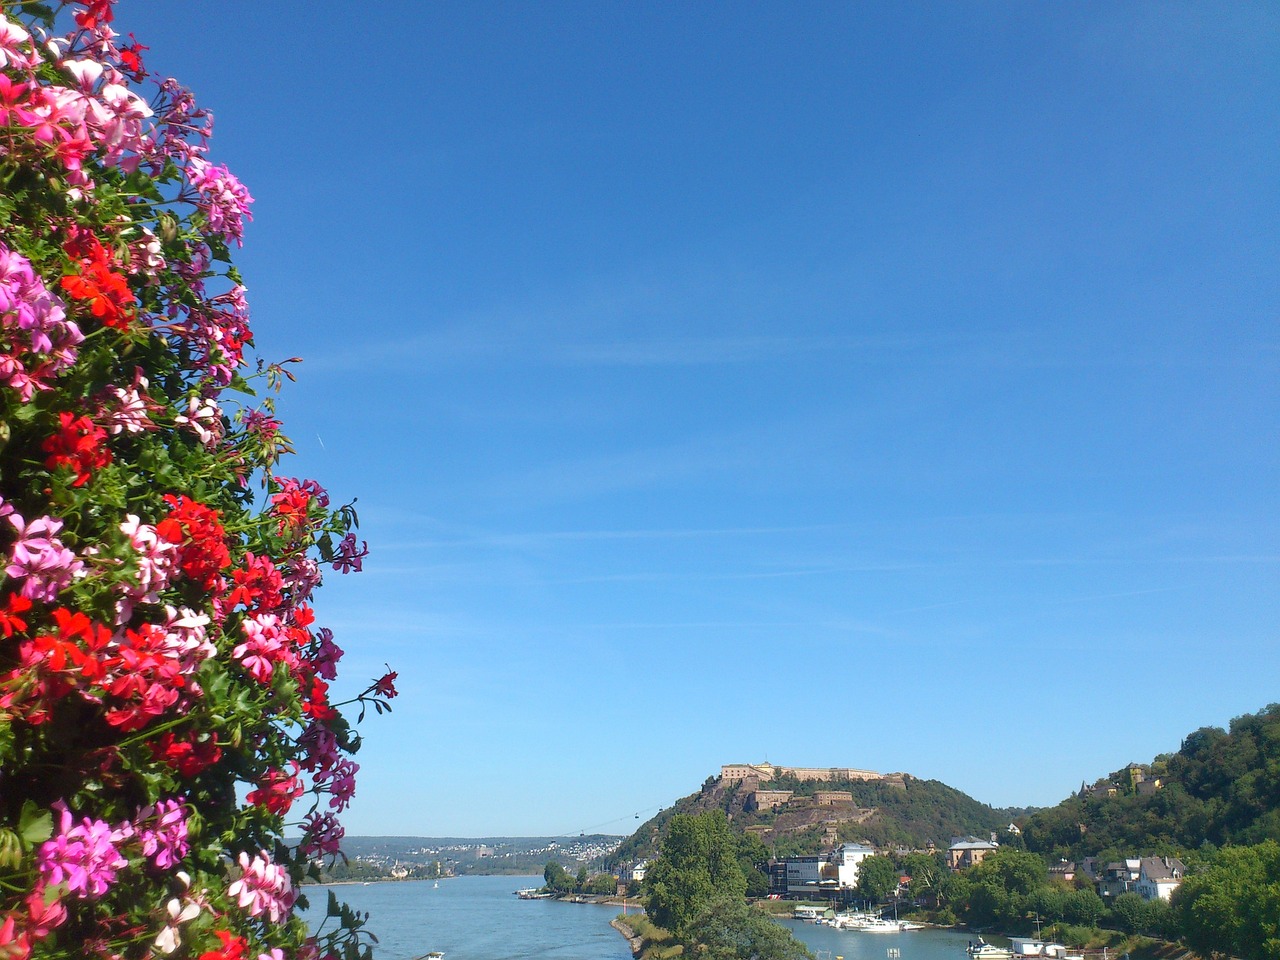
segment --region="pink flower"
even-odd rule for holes
[[[238,858],[242,876],[228,887],[227,894],[252,916],[257,917],[265,915],[274,923],[278,923],[288,916],[296,898],[287,871],[272,862],[268,854],[264,850],[252,859],[243,851]]]
[[[107,392],[107,396],[111,398],[105,405],[105,414],[104,421],[109,432],[115,436],[125,432],[131,434],[138,434],[157,428],[148,415],[151,410],[159,408],[145,393],[150,383],[140,370],[136,370],[133,384],[128,387],[112,387]]]
[[[253,219],[249,209],[254,199],[241,182],[223,165],[213,166],[200,157],[192,157],[187,166],[188,174],[200,197],[199,205],[205,214],[207,227],[210,234],[227,239],[235,239],[238,245],[243,246],[243,221]]]
[[[38,61],[21,47],[30,45],[31,36],[24,28],[0,15],[0,68],[32,69]]]
[[[258,682],[265,684],[270,682],[275,663],[282,663],[292,667],[298,664],[296,653],[292,650],[290,638],[283,628],[279,617],[273,614],[257,614],[242,621],[241,627],[247,639],[233,648],[231,653]]]
[[[135,584],[126,587],[126,595],[132,601],[158,602],[159,592],[167,588],[180,552],[180,546],[160,537],[154,526],[142,523],[137,516],[129,514],[119,528],[127,538],[136,555],[137,569]]]
[[[149,858],[157,869],[167,870],[177,865],[186,855],[189,849],[186,818],[183,806],[178,800],[162,800],[140,811],[134,826],[141,841],[143,854]]]
[[[83,563],[56,538],[62,527],[62,521],[47,516],[38,518],[27,525],[19,514],[13,513],[7,518],[17,531],[18,539],[11,548],[9,565],[4,569],[7,576],[23,580],[21,594],[28,599],[54,603],[59,592],[66,588],[83,568]]]
[[[114,829],[104,821],[84,818],[75,826],[66,805],[59,801],[52,806],[60,815],[59,832],[54,838],[42,844],[37,855],[37,867],[45,881],[51,884],[65,883],[69,892],[75,894],[81,899],[96,899],[106,893],[115,882],[117,871],[127,866],[128,862],[116,848],[133,833],[127,822]]]

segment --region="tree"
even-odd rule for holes
[[[758,910],[739,900],[715,898],[703,907],[687,926],[685,940],[686,954],[706,960],[813,960],[810,951],[785,928],[774,922]]]
[[[1138,894],[1130,891],[1122,893],[1115,897],[1111,904],[1112,922],[1121,930],[1128,933],[1136,933],[1141,929],[1145,910],[1145,900]]]
[[[549,861],[544,868],[544,881],[548,890],[557,893],[566,893],[572,888],[572,881],[562,865],[554,861]]]
[[[1280,844],[1270,840],[1256,846],[1222,848],[1204,872],[1187,877],[1173,895],[1171,905],[1173,915],[1185,941],[1198,952],[1218,956],[1235,956],[1253,960],[1280,960]]]
[[[909,890],[911,897],[918,899],[932,895],[938,895],[940,882],[946,871],[946,867],[941,861],[941,854],[935,856],[921,852],[914,852],[906,855],[901,866],[910,878]]]
[[[746,895],[750,898],[764,897],[769,893],[770,885],[768,874],[765,870],[770,857],[768,850],[755,834],[743,833],[738,838],[738,862],[746,880]]]
[[[606,896],[615,894],[617,889],[617,878],[611,874],[601,873],[592,877],[586,886],[585,892],[595,895]]]
[[[1068,922],[1086,926],[1095,926],[1104,909],[1104,905],[1101,899],[1093,889],[1077,889],[1066,894],[1063,906],[1063,915]]]
[[[860,897],[877,902],[884,900],[897,889],[898,879],[897,869],[890,858],[882,856],[872,856],[864,859],[858,864],[857,890]]]
[[[708,903],[718,897],[734,900],[745,897],[746,881],[737,860],[738,845],[724,814],[719,811],[710,811],[699,815],[677,814],[672,817],[658,857],[646,872],[645,885],[648,892],[647,911],[655,924],[679,934]]]
[[[576,877],[574,888],[576,892],[584,892],[586,886],[589,878],[589,874],[585,864],[580,867]]]

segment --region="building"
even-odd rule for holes
[[[1140,875],[1141,861],[1135,858],[1130,858],[1123,861],[1108,862],[1097,875],[1095,886],[1099,895],[1105,900],[1113,898],[1121,894],[1132,890]]]
[[[1139,875],[1132,889],[1148,901],[1158,899],[1168,901],[1183,879],[1186,868],[1182,861],[1175,857],[1149,857],[1140,859]]]
[[[853,804],[853,797],[851,793],[847,791],[816,791],[813,795],[813,801],[816,806],[833,806],[839,804]]]
[[[747,810],[775,810],[792,799],[794,791],[784,790],[757,790],[748,795],[745,806]]]
[[[774,862],[770,867],[771,894],[811,899],[849,899],[857,883],[860,862],[876,853],[872,847],[857,843],[840,844],[829,856],[809,856],[788,858]]]
[[[851,890],[857,886],[859,866],[862,861],[868,857],[875,855],[875,850],[871,847],[857,843],[845,843],[838,846],[829,859],[829,864],[834,867],[835,878],[839,887],[844,890]]]
[[[848,780],[877,781],[889,779],[902,780],[900,773],[887,775],[872,771],[855,768],[809,768],[776,766],[766,762],[758,764],[730,764],[722,765],[721,779],[725,782],[749,780],[769,781],[778,776],[791,776],[803,782],[816,781]]]
[[[618,879],[621,884],[626,884],[643,881],[649,860],[641,859],[620,867],[618,873]]]
[[[755,765],[751,764],[734,764],[722,765],[721,779],[726,782],[753,779],[763,781],[772,780],[776,768],[772,764],[764,763]]]
[[[984,841],[970,836],[962,838],[953,838],[947,852],[947,860],[949,868],[954,871],[966,869],[980,862],[990,853],[998,848],[998,844],[993,841]]]
[[[815,898],[821,896],[822,857],[814,856],[785,858],[785,893],[792,896],[801,896]]]

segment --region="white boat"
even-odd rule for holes
[[[1012,950],[987,943],[980,937],[976,943],[970,942],[967,948],[968,956],[974,960],[1013,960],[1014,955]]]
[[[871,917],[865,919],[853,928],[864,932],[885,933],[895,933],[900,932],[900,927],[898,922],[880,917]]]

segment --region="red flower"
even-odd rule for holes
[[[221,750],[214,740],[197,741],[198,734],[192,733],[191,739],[179,740],[169,731],[150,743],[151,750],[156,759],[166,764],[184,778],[194,777],[208,767],[218,762],[221,757]]]
[[[374,692],[378,695],[388,699],[395,698],[398,694],[394,684],[398,675],[397,671],[389,671],[375,682],[374,687]]]
[[[59,413],[60,427],[59,432],[45,439],[41,448],[49,455],[44,462],[45,467],[51,470],[67,466],[77,474],[73,486],[81,487],[92,477],[92,472],[112,462],[112,453],[103,445],[108,434],[86,417],[65,411]]]
[[[310,690],[304,695],[302,706],[303,712],[319,720],[328,720],[337,716],[337,710],[328,704],[328,684],[320,678],[313,676],[310,681]]]
[[[80,255],[80,273],[64,276],[59,284],[71,297],[89,302],[92,315],[100,319],[106,326],[126,330],[136,316],[136,299],[129,287],[125,276],[113,270],[114,265],[109,251],[94,237],[85,238],[77,236],[63,245],[72,257],[87,247],[87,255]]]
[[[151,49],[149,47],[138,43],[134,34],[130,32],[129,37],[132,42],[119,50],[120,65],[126,70],[135,75],[135,79],[141,79],[145,72],[142,61],[141,52]]]
[[[79,11],[74,14],[74,19],[78,26],[87,30],[94,30],[101,24],[111,23],[114,18],[114,13],[111,8],[116,0],[84,0],[85,11]]]
[[[247,943],[243,938],[219,929],[215,934],[220,940],[222,945],[220,949],[206,951],[200,955],[199,960],[244,960]]]
[[[246,801],[262,807],[274,814],[284,814],[289,810],[293,803],[304,791],[304,786],[298,777],[299,765],[291,760],[292,775],[282,770],[270,770],[258,783],[258,788],[246,794]]]
[[[6,638],[11,637],[15,631],[24,632],[28,625],[26,621],[18,616],[31,608],[32,604],[31,600],[18,594],[11,594],[8,599],[3,609],[0,609],[0,629]]]
[[[157,534],[162,538],[180,547],[178,565],[184,574],[207,590],[220,592],[219,585],[221,571],[231,565],[231,558],[226,543],[226,534],[220,522],[220,512],[183,496],[166,495],[164,499],[173,508],[168,516],[156,525]]]

